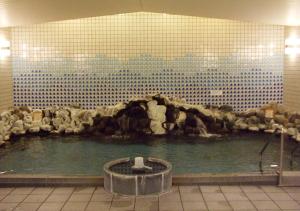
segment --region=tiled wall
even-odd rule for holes
[[[300,58],[300,54],[295,54],[297,55],[285,55],[284,62],[284,105],[291,110],[298,111],[300,111]],[[297,27],[285,27],[285,39],[287,39],[292,36],[292,37],[296,37],[300,38],[300,28],[299,26]]]
[[[10,56],[6,55],[6,53],[2,54],[1,50],[8,50],[6,49],[2,49],[0,43],[0,94],[0,112],[12,106],[13,106],[13,91],[12,93],[13,88],[12,71],[11,60]],[[5,40],[9,41],[11,36],[10,29],[6,28],[0,28],[0,41],[1,43],[4,39]]]
[[[126,101],[133,96],[142,96],[146,94],[159,92],[171,96],[183,97],[190,103],[213,104],[217,105],[226,104],[233,105],[236,110],[242,110],[252,107],[257,107],[270,101],[282,102],[282,84],[283,64],[284,30],[282,26],[195,17],[138,12],[134,13],[81,19],[12,28],[13,52],[14,98],[15,105],[30,105],[34,107],[45,107],[53,104],[62,105],[78,103],[87,108],[92,108],[98,105],[111,105],[121,101]]]

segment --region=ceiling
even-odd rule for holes
[[[229,19],[258,22],[262,23],[284,25],[300,25],[300,0],[0,0],[0,27],[6,27],[54,21],[87,17],[99,16],[142,11],[197,16],[205,17]]]

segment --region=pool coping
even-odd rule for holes
[[[173,185],[193,185],[197,184],[202,185],[278,185],[278,173],[231,173],[213,174],[209,173],[193,174],[188,174],[183,174],[173,175]],[[37,174],[33,175],[29,174],[5,174],[0,176],[0,187],[9,186],[51,186],[103,186],[104,182],[104,176],[74,176],[52,175],[47,175]]]

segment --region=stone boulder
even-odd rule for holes
[[[249,126],[248,125],[245,121],[244,118],[239,118],[235,123],[234,127],[237,129],[241,130],[245,130],[248,129]]]
[[[179,116],[180,110],[181,109],[177,108],[173,105],[169,105],[167,106],[166,115],[166,121],[170,123],[175,123]]]
[[[223,112],[233,112],[233,107],[229,105],[223,105],[219,107],[219,110]]]
[[[162,105],[158,105],[158,103],[156,100],[152,100],[147,103],[148,110],[147,111],[148,117],[151,121],[150,124],[150,128],[153,133],[153,134],[160,135],[165,134],[166,132],[165,128],[163,127],[163,123],[166,122],[166,110],[167,110],[166,106]]]
[[[22,135],[26,133],[26,130],[25,132],[23,122],[22,120],[18,120],[16,121],[15,121],[12,127],[11,132],[16,135]]]
[[[184,130],[186,134],[193,134],[200,135],[204,136],[207,135],[207,130],[206,126],[202,120],[194,114],[192,113],[187,113],[187,117],[186,118]]]
[[[110,116],[112,117],[116,115],[117,113],[126,108],[126,104],[122,102],[119,103],[114,106],[109,106],[97,107],[96,109],[97,113],[101,115],[102,116]]]

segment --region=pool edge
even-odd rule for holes
[[[278,185],[278,175],[275,173],[232,173],[230,174],[185,174],[173,175],[173,185],[193,185],[197,184],[202,185]],[[18,174],[13,175],[0,175],[0,187],[9,186],[75,186],[103,186],[104,182],[103,176],[68,176],[38,175]]]

